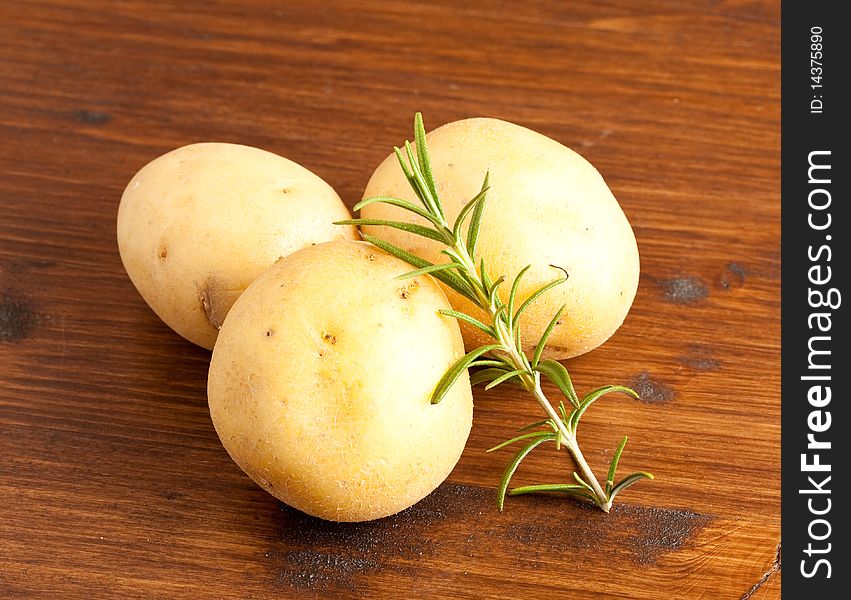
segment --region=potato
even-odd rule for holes
[[[463,355],[463,343],[457,322],[436,312],[449,306],[443,291],[429,275],[400,281],[395,278],[413,267],[364,242],[336,241],[305,248],[283,259],[252,283],[236,302],[224,322],[212,356],[208,384],[209,408],[217,433],[233,460],[260,486],[284,502],[309,514],[333,521],[364,521],[393,514],[421,500],[448,476],[461,454],[473,422],[471,385],[465,372],[439,404],[431,405],[430,395],[447,368]]]
[[[570,358],[592,350],[610,337],[622,323],[636,294],[639,274],[639,256],[634,234],[621,208],[597,170],[580,155],[548,137],[512,123],[490,118],[474,118],[450,123],[427,134],[427,142],[439,194],[451,225],[462,207],[480,191],[486,173],[490,171],[490,185],[477,251],[494,279],[504,274],[509,281],[500,291],[505,302],[512,280],[527,265],[532,265],[519,287],[518,304],[547,282],[562,275],[552,264],[565,269],[570,280],[545,294],[528,309],[523,317],[524,349],[530,352],[561,305],[567,308],[549,340],[545,356],[558,359]],[[373,173],[363,197],[390,196],[417,201],[394,155],[390,155]],[[403,231],[381,227],[365,227],[363,231],[391,242],[433,262],[446,262],[446,257],[439,254],[441,244]],[[426,221],[394,206],[375,202],[360,211],[363,218]],[[454,308],[476,316],[483,314],[473,304],[446,286],[446,292]],[[485,334],[462,322],[462,330],[468,349],[486,342]]]
[[[316,175],[290,160],[257,148],[225,143],[198,143],[178,148],[150,162],[133,177],[124,191],[118,211],[117,236],[121,257],[128,275],[149,306],[172,329],[194,343],[211,350],[223,320],[234,301],[249,284],[279,258],[311,244],[338,239],[355,239],[356,229],[332,225],[333,221],[349,218],[349,212],[333,189]]]

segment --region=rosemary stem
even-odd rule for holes
[[[526,390],[531,393],[557,428],[564,445],[576,464],[583,478],[592,487],[598,506],[606,513],[610,512],[611,502],[585,459],[575,436],[568,429],[540,387],[540,373],[530,371],[529,364],[521,348],[517,348],[513,337],[501,320],[496,318],[499,307],[493,307],[482,292],[484,285],[472,259],[465,246],[455,243],[453,239],[450,244],[461,259],[467,272],[477,285],[473,286],[478,293],[480,306],[486,310],[491,322],[495,324],[497,338],[516,369],[525,371],[520,377]]]
[[[552,421],[557,424],[562,437],[564,445],[574,460],[584,480],[590,484],[597,499],[597,503],[604,512],[608,513],[611,507],[611,503],[583,455],[575,436],[570,434],[540,387],[539,377],[536,376],[532,388],[524,381],[526,389],[530,391]]]

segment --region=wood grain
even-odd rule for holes
[[[779,4],[765,0],[469,3],[297,2],[182,3],[81,1],[0,3],[0,414],[0,598],[291,598],[375,597],[766,598],[779,598],[779,68]],[[446,484],[422,503],[393,518],[364,525],[332,525],[303,517],[262,492],[232,463],[215,436],[205,405],[207,354],[171,333],[146,307],[123,272],[114,240],[116,209],[123,187],[136,170],[163,151],[198,140],[232,141],[266,148],[301,163],[331,183],[352,207],[374,168],[406,136],[415,110],[422,110],[430,127],[467,116],[495,116],[529,126],[578,150],[600,169],[634,226],[642,257],[642,278],[635,305],[622,329],[603,347],[569,363],[579,388],[630,381],[644,392],[645,402],[614,398],[590,413],[582,433],[586,457],[600,469],[623,433],[631,437],[622,469],[651,468],[658,480],[630,489],[609,518],[569,501],[544,497],[512,499],[502,515],[494,510],[493,491],[505,458],[482,452],[538,413],[531,400],[501,389],[476,392],[475,424],[465,454]],[[564,478],[567,465],[559,455],[531,455],[518,474],[518,483]]]

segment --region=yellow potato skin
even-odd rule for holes
[[[332,225],[334,221],[350,218],[350,214],[334,190],[320,178],[298,164],[270,152],[247,146],[223,143],[199,143],[178,148],[151,161],[132,178],[123,194],[118,212],[117,237],[121,259],[132,282],[155,313],[176,332],[197,345],[211,350],[227,311],[242,291],[276,260],[308,245],[338,239],[356,239],[355,228]]]
[[[457,322],[436,312],[450,306],[440,287],[428,275],[403,281],[395,278],[413,267],[364,242],[336,241],[305,248],[282,259],[250,285],[233,306],[222,327],[212,357],[208,382],[209,409],[219,438],[235,462],[260,486],[287,504],[312,515],[334,521],[364,521],[393,514],[412,505],[436,488],[449,474],[463,451],[472,423],[472,392],[466,372],[438,405],[430,404],[430,394],[448,367],[463,355],[463,343]]]
[[[490,172],[490,185],[477,250],[493,279],[504,274],[508,281],[500,291],[505,302],[513,279],[525,265],[532,265],[519,287],[518,304],[547,282],[560,276],[560,272],[548,265],[558,265],[569,274],[569,280],[532,304],[523,317],[524,349],[530,352],[560,306],[567,305],[563,316],[551,335],[544,356],[563,360],[590,351],[607,340],[622,323],[634,299],[639,279],[639,254],[634,234],[621,208],[598,171],[580,155],[552,139],[516,124],[489,118],[474,118],[449,123],[426,135],[435,181],[450,225],[464,205],[480,191],[486,172]],[[373,173],[363,197],[393,196],[417,202],[395,156],[391,154]],[[393,243],[434,262],[446,262],[439,243],[394,229],[366,226],[363,231]],[[363,218],[415,221],[425,224],[424,220],[395,206],[373,203],[360,211]],[[454,308],[479,317],[483,314],[466,299],[447,287],[445,292]],[[468,349],[487,342],[484,333],[462,322],[461,327]]]

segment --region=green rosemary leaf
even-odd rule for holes
[[[409,183],[414,192],[423,204],[426,209],[431,213],[431,208],[423,198],[420,192],[415,178],[399,147],[394,147],[394,152],[401,167],[404,175]]]
[[[404,280],[427,274],[434,274],[435,272],[450,269],[454,269],[462,266],[457,263],[441,263],[437,264],[434,264],[412,271],[403,274],[396,277],[399,280]]]
[[[450,258],[452,262],[461,263],[462,260],[458,252],[451,248],[445,248],[440,251],[440,253]]]
[[[563,401],[559,400],[559,413],[562,421],[565,422],[567,421],[567,415],[565,406]]]
[[[625,394],[639,400],[639,396],[637,392],[631,388],[625,386],[615,385],[608,385],[597,389],[587,394],[583,400],[583,404],[589,404],[606,394],[618,392]]]
[[[537,484],[535,485],[522,486],[513,489],[508,492],[508,496],[515,496],[525,494],[543,492],[553,492],[564,493],[578,496],[595,501],[597,501],[593,494],[589,493],[583,486],[574,484]]]
[[[374,245],[392,255],[416,267],[420,268],[434,264],[401,248],[374,236],[362,232],[361,237],[366,241]]]
[[[496,451],[516,442],[543,437],[555,439],[554,438],[556,434],[551,431],[537,431],[520,435],[505,441],[485,451],[488,453]]]
[[[497,288],[505,282],[505,276],[501,276],[492,283],[488,291],[489,299],[492,305],[496,306],[495,298],[496,299]]]
[[[427,148],[426,141],[426,134],[421,112],[416,112],[414,122],[414,135],[420,169],[429,190],[433,198],[438,199],[436,187],[431,168],[430,159]]]
[[[547,441],[555,438],[555,434],[550,434],[546,437],[537,437],[519,451],[507,466],[503,473],[497,492],[497,504],[500,512],[503,510],[505,497],[508,486],[513,475],[524,458],[538,446]]]
[[[473,302],[477,301],[476,294],[466,279],[460,277],[450,270],[434,272],[432,276],[445,283],[465,297]]]
[[[491,288],[492,282],[486,271],[484,257],[480,261],[480,277],[486,293],[487,294]]]
[[[486,325],[477,319],[466,314],[454,310],[446,309],[440,309],[438,313],[461,320],[479,329],[491,337],[495,337],[492,327]]]
[[[593,494],[594,491],[590,484],[585,481],[578,473],[574,471],[573,474],[574,479],[583,487]]]
[[[568,277],[566,271],[564,271],[564,276],[547,283],[527,298],[518,309],[514,316],[514,321],[517,322],[525,310],[536,300],[542,295],[551,289],[567,281]],[[560,268],[553,265],[549,265],[555,268]]]
[[[611,499],[611,492],[614,484],[618,463],[629,438],[624,436],[613,456],[611,460],[606,483],[606,493]]]
[[[516,348],[522,351],[522,340],[521,327],[518,325],[514,330],[514,342]],[[505,312],[506,316],[510,318],[510,310],[506,305],[506,310]],[[524,362],[526,364],[525,356],[523,354]],[[510,324],[509,327],[510,330]]]
[[[535,370],[543,374],[555,384],[574,407],[579,408],[580,404],[568,372],[566,368],[560,363],[552,359],[547,359],[534,366]]]
[[[432,395],[431,404],[437,404],[443,399],[455,382],[474,360],[488,352],[503,348],[498,344],[493,344],[480,347],[470,352],[461,358],[449,368],[438,383]]]
[[[654,480],[654,476],[650,473],[639,471],[627,476],[612,489],[609,495],[609,499],[610,501],[614,500],[615,496],[622,491],[633,485],[642,479]]]
[[[608,385],[597,389],[586,395],[578,409],[571,414],[571,429],[575,431],[581,418],[590,405],[601,397],[609,393],[618,392],[623,393],[635,398],[639,398],[637,392],[628,387],[615,385]]]
[[[532,362],[532,366],[535,367],[539,361],[548,339],[555,327],[559,323],[559,319],[567,305],[562,305],[544,331],[535,349]]]
[[[513,317],[517,293],[522,278],[531,267],[531,265],[527,265],[518,273],[513,282],[510,292],[507,306],[508,306],[509,325],[511,328],[514,324]]]
[[[500,305],[499,308],[497,308],[493,314],[493,322],[497,322],[506,311],[508,306],[504,305]]]
[[[461,240],[461,230],[463,226],[463,222],[471,211],[476,208],[478,204],[483,200],[489,188],[483,188],[478,194],[463,207],[458,216],[453,227],[453,232],[456,240]]]
[[[477,370],[470,375],[471,387],[482,383],[487,383],[497,378],[506,373],[504,369],[493,367],[492,368],[488,368]]]
[[[366,241],[394,256],[416,267],[422,268],[434,264],[379,238],[361,232],[361,237]],[[438,271],[432,275],[462,295],[475,302],[476,298],[474,294],[463,280],[449,271]]]
[[[409,184],[416,195],[420,200],[425,208],[430,212],[432,212],[432,208],[424,196],[417,181],[417,177],[408,158],[403,154],[401,149],[394,146],[392,151],[396,153],[396,159],[402,167],[402,171]],[[406,140],[404,145],[408,143]]]
[[[517,352],[517,358],[526,372],[533,375],[532,381],[540,381],[539,377],[532,367],[524,350],[523,349],[523,345],[522,332],[520,327],[516,327],[514,334],[514,347]],[[509,314],[506,306],[505,315]],[[504,323],[507,319],[503,319]]]
[[[358,211],[371,204],[378,203],[383,203],[393,205],[414,213],[431,222],[437,227],[440,227],[440,222],[433,216],[425,210],[414,204],[406,200],[398,198],[386,196],[375,196],[363,200],[354,206],[353,211]]]
[[[490,367],[490,366],[502,368],[504,370],[509,370],[513,365],[504,361],[498,360],[483,359],[479,359],[471,363],[470,367]]]
[[[484,390],[488,390],[508,380],[521,374],[527,372],[523,369],[518,369],[506,373],[495,379],[486,386]]]
[[[472,301],[475,301],[475,295],[464,281],[459,279],[449,271],[439,271],[432,274],[432,276],[444,283],[466,298]]]
[[[413,177],[415,188],[429,211],[436,215],[440,216],[441,222],[445,222],[445,218],[440,204],[432,193],[421,170],[418,162],[413,152],[413,149],[409,141],[405,141],[405,151]]]
[[[471,385],[475,385],[480,383],[489,382],[495,379],[501,375],[507,372],[504,368],[495,367],[475,371],[471,376]],[[517,387],[521,389],[525,389],[522,381],[514,377],[513,377],[504,382],[510,385]],[[485,375],[483,371],[489,371]]]
[[[475,257],[476,250],[480,228],[486,202],[486,193],[489,189],[489,170],[484,179],[483,184],[481,189],[483,193],[481,200],[475,206],[471,219],[467,235],[466,246],[471,257]]]
[[[374,219],[354,218],[335,222],[336,225],[361,225],[384,226],[401,230],[434,240],[442,243],[446,243],[446,239],[443,233],[432,228],[412,223],[402,222],[380,219]]]
[[[516,431],[524,431],[538,427],[548,424],[555,429],[551,419],[544,419],[530,424],[520,428]]]

